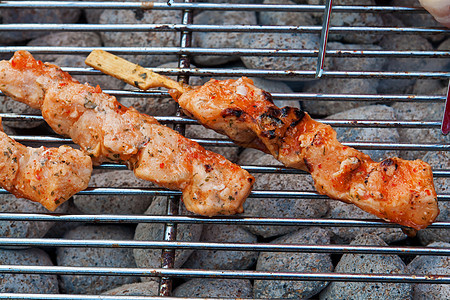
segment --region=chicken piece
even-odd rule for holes
[[[49,210],[53,211],[61,204],[78,192],[87,188],[90,178],[92,170],[92,163],[90,157],[84,154],[80,151],[67,146],[62,146],[58,148],[44,148],[46,147],[35,148],[27,147],[13,140],[4,133],[2,128],[0,119],[0,158],[0,185],[5,189],[13,194],[17,197],[24,198],[40,203]]]
[[[419,0],[420,3],[438,22],[447,27],[450,28],[450,1],[448,0]]]
[[[183,194],[183,200],[188,210],[198,214],[209,216],[220,214],[234,214],[243,212],[242,205],[251,190],[254,179],[248,172],[227,160],[222,156],[206,150],[198,144],[182,136],[175,131],[158,123],[154,118],[122,105],[113,97],[102,92],[100,88],[81,84],[57,66],[36,61],[27,51],[17,51],[11,61],[0,61],[0,90],[15,100],[25,103],[34,108],[41,109],[44,119],[59,134],[71,137],[74,142],[78,144],[85,153],[92,157],[94,163],[113,162],[126,163],[139,178],[150,181],[167,188],[181,190]]]
[[[375,162],[367,155],[350,147],[343,146],[336,138],[336,132],[329,126],[313,120],[307,113],[291,107],[279,108],[273,104],[270,94],[254,86],[250,79],[244,77],[237,80],[211,80],[202,86],[181,93],[177,90],[171,90],[173,96],[186,113],[207,127],[226,135],[241,146],[256,148],[271,154],[286,166],[300,169],[310,172],[314,180],[317,191],[330,197],[354,204],[364,210],[385,220],[418,229],[423,229],[432,223],[439,213],[436,193],[434,188],[431,167],[421,160],[409,161],[398,158],[390,158],[379,163]]]

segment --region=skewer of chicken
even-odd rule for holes
[[[87,188],[90,178],[92,170],[92,162],[89,156],[80,151],[67,146],[62,146],[58,148],[48,148],[44,147],[36,148],[27,147],[17,142],[4,133],[0,120],[0,186],[16,196],[16,197],[25,198],[40,203],[49,210],[53,211],[61,204],[80,191]]]
[[[86,58],[86,63],[93,67],[142,89],[154,87],[168,87],[171,95],[179,104],[188,116],[192,116],[205,126],[226,135],[239,145],[258,149],[271,154],[286,166],[304,170],[310,172],[314,180],[317,191],[332,198],[353,204],[364,210],[385,220],[417,229],[423,229],[432,223],[439,213],[432,175],[431,167],[421,160],[409,161],[398,158],[389,158],[379,163],[374,161],[367,155],[355,149],[342,145],[336,138],[336,132],[329,126],[313,120],[307,113],[292,107],[279,108],[273,104],[270,94],[254,86],[252,81],[245,77],[235,80],[211,80],[200,87],[190,87],[174,81],[101,50],[95,50]]]
[[[217,154],[206,150],[197,143],[186,138],[170,128],[160,125],[154,118],[122,105],[112,96],[103,93],[99,87],[94,88],[86,84],[81,84],[57,66],[36,61],[27,51],[17,51],[11,61],[0,61],[0,90],[15,100],[25,103],[34,108],[40,109],[45,120],[58,134],[71,137],[76,144],[98,164],[107,161],[125,163],[133,170],[136,176],[170,189],[182,190],[182,198],[188,210],[201,215],[233,214],[243,212],[242,205],[252,188],[255,179],[246,171]]]

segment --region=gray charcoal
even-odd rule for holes
[[[134,239],[140,241],[160,241],[164,239],[164,224],[158,223],[139,223],[136,229]],[[161,249],[133,249],[136,263],[138,267],[158,268],[161,267]],[[177,227],[177,235],[176,240],[179,241],[195,242],[199,241],[202,231],[202,224],[179,224]],[[167,198],[160,196],[155,198],[155,199],[145,213],[147,215],[166,215]],[[175,250],[175,268],[180,268],[187,260],[193,251],[194,250]],[[192,215],[183,206],[180,215]],[[144,277],[140,280],[145,281],[151,280],[151,278]]]
[[[399,35],[392,34],[388,35],[385,35],[380,42],[380,46],[385,50],[390,50],[388,51],[397,50],[395,51],[409,50],[428,51],[433,50],[433,47],[428,40],[421,36],[415,35],[413,39],[410,35],[405,34]],[[403,72],[407,71],[414,72],[418,72],[431,71],[433,68],[433,61],[435,60],[420,58],[395,58],[391,57],[386,59],[385,71],[394,72]],[[403,94],[412,93],[414,84],[416,83],[416,79],[383,79],[379,81],[378,92],[384,94]],[[430,66],[427,65],[431,62]]]
[[[250,77],[253,81],[255,86],[261,89],[270,93],[291,93],[294,91],[285,83],[280,81],[270,80],[262,78],[256,77]],[[300,102],[295,100],[294,101],[290,100],[281,100],[273,99],[275,105],[281,108],[287,106],[293,107],[300,108]]]
[[[133,283],[120,286],[111,290],[104,292],[103,295],[116,296],[159,296],[159,281],[153,281],[141,282]]]
[[[226,136],[215,132],[214,130],[206,128],[201,125],[186,125],[186,129],[185,136],[191,139],[217,139],[222,140],[227,138]],[[239,147],[237,146],[223,147],[205,146],[205,150],[206,149],[224,156],[224,157],[233,162],[234,162],[238,159],[239,151]]]
[[[418,121],[422,120],[431,121],[441,121],[444,110],[444,103],[407,103],[397,102],[392,105],[398,120],[414,120]],[[442,135],[440,128],[431,128],[427,129],[413,128],[404,128],[402,129],[398,129],[401,141],[407,143],[435,143],[450,144],[450,136]],[[425,153],[418,151],[402,151],[401,156],[406,159],[416,159],[422,157]],[[435,95],[445,95],[447,89],[443,89]]]
[[[406,236],[400,228],[388,228],[354,227],[343,227],[338,226],[330,228],[334,235],[332,237],[332,241],[337,244],[348,244],[358,235],[362,233],[373,234],[377,235],[387,243],[396,242],[406,239]],[[375,217],[352,204],[348,204],[337,200],[331,200],[328,202],[329,210],[325,218],[336,219],[358,219],[365,220],[363,219],[373,220]]]
[[[12,9],[4,9],[0,10],[0,23],[6,24],[23,23],[51,23],[56,24],[71,23],[75,23],[78,21],[81,11],[80,9],[33,9],[16,8]],[[21,42],[47,34],[44,31],[32,31],[34,30],[12,31],[5,30],[0,32],[0,39],[1,43],[14,43]]]
[[[438,274],[441,275],[450,275],[450,256],[436,256],[422,255],[414,258],[414,260],[408,265],[408,269],[411,274],[420,275]],[[413,284],[413,299],[418,300],[433,300],[450,299],[450,285],[446,284]],[[450,243],[437,242],[429,245],[429,247],[446,248],[446,249],[450,248]]]
[[[228,270],[238,270],[247,269],[256,263],[256,261],[259,253],[251,251],[229,251],[207,250],[196,250],[189,258],[187,262],[183,266],[184,268],[193,269],[205,269]],[[203,230],[200,241],[205,242],[236,243],[257,243],[257,237],[249,232],[235,225],[215,224],[205,224]]]
[[[1,119],[0,122],[1,120],[0,124],[3,129],[3,130],[6,134],[10,136],[12,135],[16,135],[17,133],[15,129],[4,124],[4,123]]]
[[[278,25],[285,26],[283,25],[294,26],[307,26],[316,25],[321,23],[321,19],[317,18],[318,13],[304,12],[275,11],[266,11],[261,11],[259,14],[259,25]],[[290,0],[264,0],[262,4],[280,4],[295,5],[296,3]]]
[[[257,25],[256,13],[252,11],[203,11],[194,17],[194,24],[221,25]],[[236,32],[193,32],[193,47],[220,49],[233,48],[237,48],[236,43],[242,33]],[[193,57],[196,64],[208,66],[215,66],[238,60],[240,56],[226,56],[228,55],[220,56],[199,55]]]
[[[0,222],[0,237],[19,238],[42,238],[53,225],[55,222],[17,221],[8,221],[4,220]],[[0,212],[19,213],[49,213],[49,211],[40,204],[24,198],[17,198],[11,194],[0,195]],[[68,206],[65,202],[55,210],[55,213],[66,213]],[[8,247],[9,248],[17,248],[15,247]]]
[[[443,42],[439,44],[438,49],[439,50],[450,50],[450,38],[447,38],[447,39],[443,41]],[[448,62],[447,63],[448,65]]]
[[[330,255],[326,253],[266,252],[261,252],[256,267],[256,271],[297,272],[327,273],[333,271],[333,266],[331,260]],[[270,298],[307,299],[319,293],[327,284],[327,282],[319,281],[292,281],[270,280],[255,280],[254,285],[254,297],[259,298]],[[314,228],[306,228],[279,238],[270,243],[290,244],[325,245],[330,243],[329,233],[326,229]]]
[[[327,203],[322,200],[316,199],[263,198],[248,198],[244,204],[244,211],[243,215],[253,217],[288,218],[319,218],[327,212],[328,208]],[[314,191],[313,181],[310,175],[292,174],[260,174],[254,174],[256,180],[254,190],[307,190]],[[272,166],[276,165],[281,166],[272,156],[253,149],[245,149],[240,156],[238,163],[241,165],[267,165]],[[297,230],[298,226],[249,225],[242,225],[248,230],[257,235],[267,238],[282,235]]]
[[[395,283],[359,282],[331,282],[325,290],[320,295],[320,300],[331,299],[410,299],[412,292],[411,284]],[[349,254],[344,254],[335,269],[336,273],[388,274],[407,274],[407,270],[406,266],[400,258],[396,255]],[[383,246],[388,246],[381,238],[376,235],[370,234],[362,234],[355,239],[350,245]]]
[[[74,195],[73,197],[75,206],[82,212],[88,214],[141,214],[145,212],[151,203],[154,197],[147,195]],[[153,183],[135,177],[132,171],[126,170],[117,170],[92,174],[89,186],[94,187],[145,188],[156,187]]]
[[[100,33],[105,47],[144,47],[148,48],[159,47],[177,47],[180,39],[179,33],[167,31],[138,31],[122,32],[106,31]],[[101,13],[99,20],[99,24],[179,24],[181,20],[181,16],[182,12],[178,10],[150,10],[106,10]],[[145,54],[133,55],[123,55],[124,58],[145,67],[152,66],[156,66],[166,62],[177,60],[177,55],[159,54],[154,55]],[[168,2],[165,0],[159,0],[158,2]]]
[[[434,95],[448,86],[448,80],[431,79],[418,79],[415,83],[413,87],[413,94],[419,95],[421,94],[430,95]],[[450,61],[447,59],[441,59],[436,58],[427,61],[426,70],[436,72],[448,72],[450,69]],[[450,51],[450,38],[441,43],[437,48],[438,51]]]
[[[347,57],[343,56],[341,57],[330,57],[330,69],[335,70],[361,71],[365,70],[370,71],[381,71],[382,67],[385,63],[385,58],[381,57],[367,57],[363,56]],[[363,45],[359,44],[345,44],[337,42],[331,42],[327,44],[327,50],[346,50],[363,51],[369,50],[373,51],[382,50],[382,47],[376,45],[366,44]]]
[[[417,79],[419,80],[416,80],[412,88],[412,94],[417,95],[436,95],[436,92],[444,88],[445,85],[443,81],[439,80],[421,79]],[[445,70],[438,69],[440,70],[435,70],[436,72],[445,71]]]
[[[62,238],[66,232],[67,232],[75,228],[86,224],[82,222],[73,222],[67,221],[69,222],[54,222],[53,226],[49,229],[45,235],[45,238]],[[64,213],[68,215],[80,215],[85,214],[75,206],[73,202],[73,197],[66,202],[67,204],[67,209]],[[33,223],[36,224],[38,223]]]
[[[343,78],[322,78],[324,79],[315,80],[308,83],[302,92],[308,93],[329,94],[342,94],[353,95],[377,94],[377,83],[371,79]],[[324,101],[315,100],[311,101],[303,101],[304,110],[313,115],[324,117],[334,113],[345,111],[354,108],[366,105],[371,103],[359,101],[360,102],[344,101]]]
[[[13,100],[9,97],[4,96],[0,96],[0,112],[5,113],[23,114],[30,115],[41,115],[41,111],[37,109],[32,108],[26,104]],[[44,121],[30,121],[26,120],[12,121],[8,121],[4,120],[1,124],[14,128],[34,128],[44,123]]]
[[[57,264],[61,266],[100,267],[127,268],[131,268],[136,267],[131,249],[123,248],[87,248],[65,247],[57,247]],[[136,282],[139,278],[132,276],[100,276],[78,275],[60,275],[60,286],[62,291],[69,294],[98,294],[124,284]],[[88,225],[78,227],[68,232],[64,235],[64,239],[87,240],[93,239],[98,240],[102,239],[111,240],[132,240],[133,236],[133,230],[129,227],[118,225]]]
[[[338,78],[325,78],[309,82],[305,87],[305,92],[312,93],[325,93],[348,94],[376,94],[376,90],[379,82],[377,79],[356,79],[348,78],[344,79]],[[358,57],[331,57],[326,59],[325,64],[326,69],[334,71],[381,71],[384,62],[384,58]],[[373,104],[376,102],[350,101],[317,101],[303,101],[303,108],[311,114],[315,115],[326,116],[331,114],[345,111],[353,108]],[[329,50],[380,50],[381,47],[374,45],[343,44],[338,42],[329,42],[327,48]]]
[[[238,279],[226,279],[204,278],[196,278],[183,283],[174,290],[173,295],[176,297],[215,297],[238,298],[250,298],[252,294],[252,286],[250,281],[245,279],[244,280]]]
[[[102,47],[102,42],[99,34],[92,32],[56,32],[35,39],[29,42],[26,46],[38,46],[75,47],[87,47],[98,48]],[[39,60],[57,65],[62,68],[69,67],[85,68],[88,66],[85,63],[86,55],[69,55],[47,54],[37,54],[33,56]],[[98,85],[103,89],[120,89],[126,84],[111,76],[102,74],[100,75],[73,75],[73,78],[77,80],[81,83],[89,83],[89,85],[94,86]]]
[[[400,19],[404,23],[405,27],[422,28],[433,28],[444,27],[435,20],[431,14],[424,10],[422,13],[393,13],[393,15]],[[420,1],[416,0],[392,0],[390,5],[394,6],[420,7],[421,7]],[[443,39],[447,36],[444,32],[443,34],[436,34],[424,35],[427,39],[433,42],[441,41]]]
[[[280,33],[272,32],[262,33],[252,32],[241,35],[241,38],[238,43],[238,46],[242,48],[259,49],[282,49],[317,50],[319,46],[319,37],[313,34],[299,33]],[[314,57],[308,57],[294,56],[290,57],[280,56],[243,56],[241,59],[246,67],[250,69],[281,70],[291,69],[298,70],[315,70],[317,59]]]
[[[0,275],[0,293],[36,293],[40,294],[49,293],[59,293],[57,275],[27,274],[10,274],[4,273]],[[10,265],[33,266],[53,266],[53,263],[47,253],[40,249],[14,250],[6,250],[0,249],[0,265]]]
[[[332,12],[330,23],[331,26],[356,27],[362,26],[373,27],[378,27],[383,26],[383,21],[381,14],[363,13],[339,12]],[[330,32],[329,37],[329,41],[343,41],[348,43],[369,44],[377,43],[382,37],[382,35],[375,33],[354,33],[350,32],[346,33],[334,33]],[[376,0],[339,0],[337,1],[333,1],[333,6],[338,5],[361,5],[376,6]],[[307,4],[324,4],[326,0],[307,0]],[[323,24],[321,20],[320,25]]]
[[[419,231],[417,235],[420,241],[423,245],[427,245],[433,242],[443,242],[450,243],[450,232],[447,228],[439,229],[431,229],[427,228]],[[440,170],[450,170],[450,153],[447,151],[431,151],[426,153],[422,160],[430,164],[434,170]],[[436,192],[439,194],[448,194],[450,191],[449,182],[449,178],[439,178],[435,177],[434,181]],[[442,221],[447,222],[450,218],[450,203],[447,201],[440,201],[438,202],[440,213],[437,218],[437,221]]]
[[[117,100],[123,105],[127,107],[132,107],[139,111],[140,113],[144,113],[151,116],[173,116],[177,111],[177,105],[175,101],[170,97],[158,96],[149,96],[144,98],[142,97],[121,97]],[[126,85],[124,89],[131,90],[137,90],[130,85]]]
[[[398,143],[400,139],[396,128],[369,128],[347,127],[336,127],[334,128],[337,133],[337,137],[340,142],[373,142]],[[390,107],[383,105],[373,105],[360,107],[326,117],[330,120],[349,119],[382,120],[396,120],[394,110]],[[378,150],[362,150],[362,152],[366,153],[375,161],[380,161],[387,158],[399,155],[399,152],[395,150]]]
[[[96,9],[86,8],[88,9],[84,9],[85,16],[88,23],[93,24],[98,24],[99,22],[100,16],[104,10],[105,9]],[[114,2],[123,2],[123,0],[112,0]],[[96,0],[99,1],[106,1],[110,2],[111,0]],[[135,1],[133,2],[141,1],[139,0],[132,0],[128,2]],[[83,1],[92,1],[90,0],[80,0]]]

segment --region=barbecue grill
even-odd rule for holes
[[[102,47],[118,55],[178,55],[179,68],[151,68],[162,74],[175,76],[186,82],[193,77],[236,77],[241,76],[275,78],[286,82],[294,89],[293,93],[272,93],[275,100],[284,100],[292,103],[321,101],[325,107],[330,101],[347,102],[374,102],[385,104],[402,103],[406,106],[413,102],[432,103],[445,103],[446,96],[433,94],[375,94],[313,93],[302,92],[300,85],[312,80],[354,78],[362,81],[375,79],[388,80],[424,79],[430,82],[450,79],[450,70],[381,71],[365,70],[327,70],[327,58],[403,58],[405,62],[416,59],[436,61],[450,58],[450,51],[362,49],[358,50],[333,49],[327,45],[329,35],[336,34],[346,35],[355,33],[381,35],[407,35],[412,38],[445,35],[449,36],[450,30],[436,25],[432,27],[393,26],[334,26],[329,21],[332,16],[348,12],[362,14],[389,15],[393,14],[414,16],[427,14],[421,7],[393,6],[331,5],[331,1],[326,1],[325,5],[287,4],[236,4],[206,3],[187,0],[180,2],[48,1],[0,1],[0,11],[32,9],[52,10],[64,8],[76,10],[119,9],[136,11],[151,10],[165,10],[180,14],[179,22],[168,24],[88,24],[81,22],[73,24],[0,23],[0,31],[21,33],[25,31],[41,32],[68,31],[99,32],[175,32],[179,34],[176,47]],[[243,278],[253,280],[269,280],[446,284],[450,284],[450,274],[376,274],[327,272],[306,272],[300,269],[294,272],[243,270],[214,270],[174,268],[175,249],[275,252],[331,253],[336,260],[343,254],[361,254],[398,255],[411,258],[417,255],[450,256],[450,248],[427,247],[419,245],[412,237],[405,243],[380,246],[338,244],[316,245],[270,243],[263,239],[256,243],[212,242],[174,242],[178,224],[215,224],[320,227],[327,229],[337,227],[362,228],[398,228],[399,226],[378,220],[315,218],[277,218],[236,216],[207,218],[180,215],[180,192],[156,188],[142,188],[104,187],[98,186],[82,191],[78,195],[123,195],[166,196],[168,204],[164,215],[55,214],[47,213],[0,213],[0,221],[16,220],[36,222],[116,224],[158,223],[165,225],[164,241],[108,240],[83,240],[48,238],[0,238],[0,247],[37,247],[50,250],[55,247],[100,248],[133,248],[162,249],[162,266],[157,268],[129,268],[54,266],[0,265],[0,274],[58,274],[155,277],[160,280],[159,296],[163,299],[170,299],[173,288],[183,279],[198,278]],[[320,46],[314,49],[198,48],[192,46],[192,34],[197,32],[292,33],[306,33],[320,37]],[[193,24],[193,17],[198,12],[207,10],[230,11],[271,11],[321,15],[323,25],[274,26],[251,25],[219,25]],[[191,57],[205,55],[250,57],[255,56],[312,57],[317,60],[317,68],[308,70],[286,69],[262,69],[206,67],[191,67]],[[440,130],[441,120],[369,120],[341,119],[343,120],[320,120],[337,128],[387,128],[396,129],[411,128]],[[365,150],[428,151],[449,151],[450,143],[420,143],[413,141],[406,143],[394,143],[387,141],[365,142],[343,141],[346,145]],[[22,49],[38,54],[88,55],[94,48],[88,47],[28,46],[21,44],[0,46],[0,54],[5,58]],[[270,198],[314,199],[325,202],[327,198],[312,190],[254,190],[249,197]],[[0,293],[0,299],[125,299],[118,296],[48,294]],[[71,144],[69,139],[53,135],[20,131],[14,138],[19,142],[36,145]],[[141,91],[129,88],[105,90],[105,92],[120,97],[148,97],[148,102],[157,97],[168,97],[167,92],[159,90]],[[160,121],[183,133],[186,125],[197,123],[179,112],[171,116],[154,116]],[[301,171],[272,165],[260,166],[246,165],[242,167],[253,173],[288,174],[306,174]],[[0,113],[4,121],[32,122],[42,120],[42,116],[10,113]],[[88,67],[65,67],[64,70],[74,75],[106,76]],[[197,138],[196,141],[205,146],[234,146],[228,139]],[[428,228],[450,230],[449,220],[439,220]],[[433,169],[434,178],[450,178],[450,169]],[[96,169],[123,170],[125,166],[104,163]],[[438,193],[438,201],[450,201],[450,194]],[[157,299],[149,296],[127,296],[126,299]]]

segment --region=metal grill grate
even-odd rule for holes
[[[182,3],[83,1],[0,1],[0,10],[21,9],[122,9],[133,10],[150,9],[183,12],[178,24],[0,24],[0,31],[20,32],[25,31],[49,32],[72,31],[98,32],[111,31],[131,32],[136,31],[163,31],[180,33],[179,47],[102,47],[107,51],[117,54],[178,55],[180,68],[151,68],[157,72],[167,75],[176,75],[182,81],[197,76],[220,77],[252,76],[257,77],[275,77],[282,79],[310,80],[318,76],[322,78],[395,79],[449,80],[450,71],[377,71],[365,70],[353,71],[339,70],[335,71],[327,70],[327,66],[313,70],[286,70],[202,68],[190,68],[190,57],[199,55],[276,56],[297,56],[318,58],[318,67],[329,57],[350,57],[357,59],[370,57],[393,58],[404,58],[449,59],[450,51],[388,50],[324,50],[326,45],[326,26],[303,26],[220,25],[193,24],[192,20],[194,13],[200,10],[285,11],[304,13],[323,13],[326,17],[327,5],[245,4],[193,3],[188,0]],[[114,224],[160,223],[165,225],[164,241],[108,240],[80,240],[45,238],[0,238],[0,247],[17,246],[50,248],[55,247],[132,248],[163,249],[163,263],[161,268],[128,268],[0,265],[0,274],[8,273],[102,275],[113,276],[160,276],[160,295],[162,299],[170,299],[173,281],[179,278],[233,278],[313,281],[317,280],[359,282],[427,283],[450,284],[450,276],[410,274],[311,273],[300,271],[294,272],[267,272],[251,270],[195,270],[174,268],[174,249],[202,249],[236,251],[327,253],[339,255],[346,253],[359,254],[436,255],[450,256],[450,248],[442,248],[418,246],[309,245],[271,244],[267,242],[251,243],[174,242],[177,224],[195,223],[210,224],[303,226],[308,227],[319,226],[324,228],[341,227],[363,227],[395,228],[399,226],[377,220],[337,219],[234,217],[218,217],[210,218],[178,216],[180,192],[154,188],[94,187],[78,193],[82,195],[127,195],[166,196],[170,199],[165,215],[158,216],[136,215],[93,215],[0,213],[0,220],[5,221],[17,220],[39,222],[45,221]],[[192,32],[256,32],[305,33],[321,35],[323,48],[302,50],[294,49],[196,48],[191,45]],[[286,93],[272,93],[274,99],[292,101],[323,101],[325,106],[330,101],[378,102],[382,104],[422,102],[427,103],[444,103],[444,95],[394,94],[377,95],[365,94],[338,94],[330,92],[325,94],[300,92]],[[379,34],[421,36],[441,34],[449,34],[450,30],[439,27],[403,27],[329,26],[329,34],[370,33]],[[435,120],[347,120],[319,120],[335,127],[440,129],[440,122]],[[375,150],[449,151],[450,144],[436,143],[349,142],[345,140],[343,144],[362,150]],[[0,55],[8,57],[18,50],[27,50],[34,54],[46,54],[87,55],[95,48],[87,47],[70,47],[9,45],[0,47]],[[422,8],[390,6],[353,6],[333,5],[332,14],[343,12],[386,14],[394,13],[415,15],[426,13]],[[313,191],[254,190],[249,197],[271,198],[316,199],[322,201],[328,198]],[[0,293],[0,299],[125,299],[117,296],[26,294]],[[73,143],[69,139],[48,135],[20,135],[12,136],[19,142],[43,145]],[[307,174],[301,171],[277,166],[259,166],[247,165],[242,167],[253,173],[294,174]],[[119,97],[155,97],[169,96],[166,92],[157,90],[146,92],[128,89],[104,91]],[[193,120],[179,113],[173,116],[155,116],[161,123],[172,125],[182,133],[186,124],[198,124]],[[28,122],[43,119],[39,116],[1,113],[2,120]],[[231,141],[224,139],[193,139],[205,146],[234,146]],[[73,75],[102,75],[93,69],[81,67],[62,68]],[[433,169],[434,178],[450,178],[450,170]],[[429,228],[450,230],[449,220],[435,222]],[[125,169],[124,165],[104,164],[96,169]],[[450,201],[450,194],[439,193],[438,201]],[[127,296],[126,299],[157,299],[154,297],[135,297]]]

